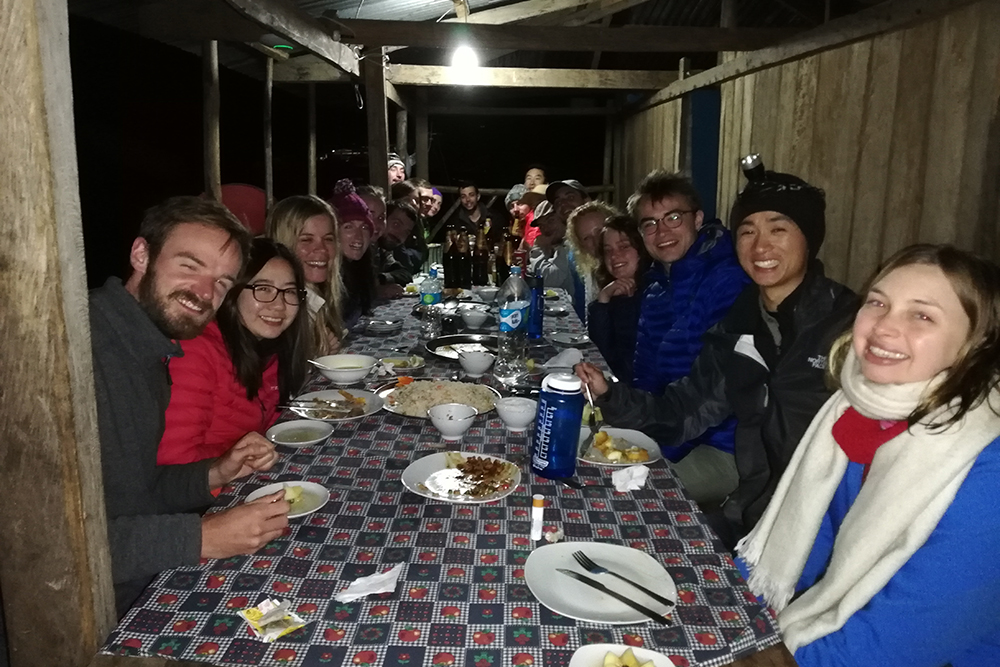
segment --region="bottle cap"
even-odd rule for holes
[[[429,272],[429,278],[434,279],[436,279],[438,274],[437,273],[437,269],[433,268],[431,268]]]
[[[520,275],[522,269],[518,266],[514,266],[510,268],[510,270],[511,274],[518,275]]]
[[[532,497],[532,507],[544,507],[544,496],[540,494],[534,494]]]
[[[545,377],[542,383],[542,389],[545,390],[549,389],[562,392],[582,392],[582,381],[576,375],[568,374],[550,374]]]

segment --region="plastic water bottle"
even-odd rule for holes
[[[531,468],[536,475],[552,479],[568,478],[574,476],[576,463],[584,404],[581,381],[577,376],[568,374],[550,374],[544,378],[538,398],[538,409],[532,445]]]
[[[515,382],[527,374],[525,355],[526,340],[528,325],[528,315],[531,299],[531,292],[521,276],[520,267],[512,267],[509,278],[505,281],[496,296],[496,301],[499,305],[498,352],[494,367],[494,375],[497,380],[507,384]]]
[[[442,283],[438,278],[437,269],[431,268],[429,272],[429,277],[423,281],[420,285],[421,305],[432,305],[442,302]]]
[[[542,338],[543,334],[544,302],[544,297],[545,291],[543,278],[540,276],[531,276],[528,281],[531,291],[531,303],[529,311],[528,337],[533,340]]]

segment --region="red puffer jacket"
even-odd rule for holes
[[[220,456],[249,431],[264,432],[275,419],[278,400],[278,363],[275,355],[264,369],[262,385],[255,400],[247,400],[246,389],[237,380],[230,357],[217,324],[213,320],[199,337],[181,342],[184,356],[170,359],[169,369],[172,382],[170,403],[166,412],[166,426],[158,451],[158,465],[187,463]]]

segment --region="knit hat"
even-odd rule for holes
[[[815,259],[825,238],[825,194],[823,190],[811,185],[794,175],[770,171],[766,171],[763,178],[749,181],[743,190],[737,197],[730,215],[730,228],[735,240],[739,226],[748,215],[763,211],[774,211],[788,217],[797,225],[805,237],[808,245],[809,259]]]
[[[505,198],[505,207],[509,208],[512,203],[520,200],[527,190],[523,184],[517,184],[510,189]]]
[[[394,166],[398,166],[405,169],[405,165],[404,161],[400,157],[400,156],[394,153],[389,153],[388,158],[387,167],[390,168]]]
[[[357,221],[363,221],[370,231],[374,235],[374,226],[369,208],[364,201],[356,192],[354,186],[350,180],[345,178],[336,182],[330,202],[337,214],[340,222]]]

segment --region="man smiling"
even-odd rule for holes
[[[173,567],[197,564],[200,558],[219,558],[251,553],[279,535],[287,524],[287,503],[275,496],[201,518],[199,511],[215,502],[210,491],[250,472],[269,468],[277,458],[273,446],[257,433],[248,434],[220,457],[192,464],[157,466],[157,450],[164,431],[164,415],[170,396],[169,359],[183,354],[176,340],[196,337],[209,322],[239,274],[249,243],[249,234],[220,203],[193,197],[173,198],[148,211],[130,253],[132,274],[124,284],[115,277],[90,293],[90,316],[95,385],[105,498],[114,583],[119,614],[123,614],[157,572]]]
[[[670,384],[656,395],[616,385],[610,387],[594,368],[581,365],[577,370],[588,383],[609,424],[638,428],[668,447],[695,438],[731,415],[736,415],[735,457],[738,468],[737,482],[717,509],[703,500],[710,524],[729,549],[757,523],[808,424],[832,392],[825,383],[826,356],[834,339],[842,333],[856,310],[856,297],[850,290],[826,277],[816,257],[825,235],[825,200],[823,191],[789,174],[767,172],[762,179],[751,181],[735,201],[730,220],[740,264],[756,283],[745,288],[722,321],[705,336],[704,348],[687,376]],[[685,483],[715,474],[711,459],[696,459],[698,448],[677,467]]]

